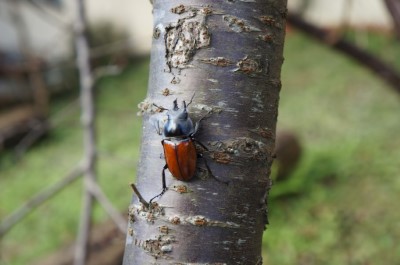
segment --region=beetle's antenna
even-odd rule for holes
[[[187,107],[191,104],[193,99],[195,95],[195,92],[194,92],[192,97],[191,98],[189,102],[186,106]],[[185,101],[184,102],[185,104]]]

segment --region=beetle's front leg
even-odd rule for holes
[[[193,132],[189,135],[189,137],[193,137],[198,131],[200,127],[200,124],[202,120],[209,117],[212,112],[212,110],[211,110],[207,112],[208,113],[204,115],[195,123]]]
[[[149,201],[150,206],[151,205],[153,200],[161,196],[166,192],[168,188],[167,189],[166,182],[165,171],[168,167],[168,166],[166,163],[164,167],[163,166],[162,175],[162,180],[163,188],[161,193],[154,197]]]
[[[165,160],[165,154],[163,153],[160,154],[160,159],[164,158]],[[164,140],[165,142],[164,138],[161,142],[161,145],[164,146]]]

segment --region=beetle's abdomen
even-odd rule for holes
[[[164,140],[163,144],[165,159],[169,170],[174,177],[179,180],[186,181],[190,180],[194,175],[196,168],[196,164],[197,156],[195,146],[193,142],[190,138],[176,141],[168,140]]]

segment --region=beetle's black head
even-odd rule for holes
[[[184,121],[188,119],[188,115],[186,102],[185,101],[181,102],[183,103],[183,108],[179,108],[177,101],[177,99],[176,98],[173,102],[173,109],[168,111],[167,116],[169,121],[170,120]]]
[[[164,127],[164,136],[169,137],[183,137],[188,136],[194,131],[193,124],[188,114],[187,107],[185,101],[183,101],[183,108],[179,108],[176,100],[173,101],[174,106],[173,109],[168,111],[167,115],[168,119]]]

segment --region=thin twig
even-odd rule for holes
[[[120,213],[120,212],[116,210],[112,204],[103,192],[99,185],[95,182],[91,180],[89,180],[88,185],[88,187],[93,196],[94,196],[111,218],[117,226],[118,228],[123,234],[126,233],[127,225],[127,223]]]
[[[400,40],[400,1],[396,0],[385,0],[385,2],[387,9],[391,15],[394,24],[394,28],[398,39]]]
[[[29,0],[27,1],[26,1],[32,8],[40,13],[39,16],[40,17],[44,19],[48,19],[49,24],[55,26],[57,25],[60,28],[64,30],[70,31],[72,29],[72,25],[68,24],[68,23],[63,21],[59,18],[50,12],[40,4],[33,0]]]
[[[50,128],[53,129],[60,125],[61,121],[67,117],[71,116],[71,115],[76,113],[79,100],[80,99],[76,98],[71,101],[53,116],[49,118],[50,122]]]
[[[80,79],[80,91],[81,107],[82,111],[81,116],[81,121],[83,129],[83,138],[85,163],[84,182],[84,196],[82,205],[82,209],[74,259],[74,265],[84,265],[87,257],[87,247],[91,225],[92,206],[94,198],[90,190],[90,183],[96,181],[96,154],[95,131],[95,114],[93,88],[94,86],[94,80],[90,65],[88,38],[87,37],[87,22],[84,3],[84,0],[76,0],[75,38],[75,42],[77,53],[77,61]]]
[[[113,154],[104,150],[99,150],[98,148],[97,153],[99,159],[104,158],[111,159],[116,162],[119,163],[124,164],[124,166],[135,167],[136,167],[135,163],[133,163],[131,158],[123,157]]]
[[[129,46],[128,39],[124,39],[120,40],[109,43],[91,48],[90,53],[90,58],[98,58],[103,56],[106,55],[112,54],[113,52],[117,52],[126,49],[128,49]]]
[[[332,38],[329,31],[322,29],[306,21],[297,15],[289,14],[287,20],[292,26],[300,30],[306,34],[339,51],[356,61],[373,72],[379,77],[386,82],[400,94],[400,73],[398,72],[391,66],[362,48],[357,46],[342,38]]]
[[[149,203],[146,201],[138,190],[134,183],[131,183],[130,185],[135,194],[137,195],[139,200],[145,207],[145,208],[149,208]]]
[[[32,127],[30,131],[22,138],[14,148],[14,152],[16,160],[20,159],[22,156],[29,148],[31,146],[42,136],[48,131],[50,126],[47,122],[43,121],[37,121]]]
[[[94,73],[94,77],[95,81],[96,81],[103,77],[119,75],[122,71],[122,69],[120,66],[116,65],[105,65],[107,66],[103,66],[95,68]]]
[[[0,226],[0,238],[4,235],[15,225],[37,207],[55,195],[68,185],[81,176],[83,172],[83,168],[80,164],[73,169],[64,177],[59,181],[48,187],[42,190],[35,195],[21,206],[8,216],[4,218]]]
[[[51,118],[48,118],[48,120],[52,119],[54,120],[49,122],[39,121],[33,125],[31,129],[17,144],[14,149],[15,156],[17,160],[21,158],[24,154],[30,147],[33,144],[44,134],[48,131],[57,127],[61,123],[60,120],[71,114],[75,109],[76,111],[76,106],[79,100],[74,100],[58,112]]]

